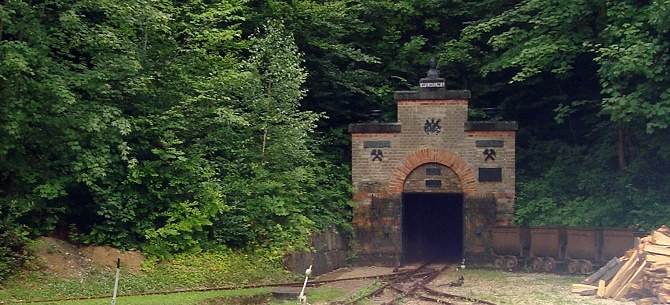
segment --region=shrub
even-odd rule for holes
[[[30,255],[27,247],[28,245],[28,240],[24,237],[20,235],[14,230],[0,224],[0,283],[2,283],[8,276],[21,269],[30,259]]]

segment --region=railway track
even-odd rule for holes
[[[163,295],[179,293],[192,292],[222,291],[231,290],[259,288],[282,287],[301,287],[303,284],[302,280],[297,282],[288,282],[272,284],[253,284],[233,286],[214,287],[204,288],[180,289],[132,293],[125,293],[119,294],[119,297],[140,296],[159,295]],[[383,274],[367,276],[361,276],[337,279],[329,280],[312,280],[308,282],[307,287],[316,287],[330,283],[357,280],[374,279],[378,280],[393,281],[400,277],[406,276],[414,270],[406,270],[408,271],[396,272],[389,274]],[[11,304],[40,303],[62,302],[101,299],[109,299],[110,295],[106,294],[104,295],[97,295],[73,297],[52,298],[21,300],[0,300],[0,305]]]
[[[447,263],[428,263],[419,266],[412,270],[403,273],[402,275],[388,281],[376,289],[349,301],[334,303],[330,305],[352,305],[357,304],[363,300],[367,299],[371,300],[374,304],[385,305],[414,304],[436,304],[459,305],[497,305],[491,302],[448,293],[429,286],[443,271],[450,267]]]
[[[427,263],[412,269],[386,274],[371,276],[354,277],[340,279],[309,282],[308,287],[315,287],[329,283],[344,281],[367,279],[383,280],[383,285],[374,290],[359,296],[352,300],[340,302],[334,302],[330,305],[354,305],[366,299],[372,300],[373,304],[386,305],[399,305],[409,302],[413,305],[424,304],[469,305],[497,305],[490,302],[447,293],[430,287],[429,284],[439,276],[441,272],[450,267],[447,263]],[[229,287],[221,287],[190,289],[181,289],[166,291],[125,294],[120,296],[134,296],[164,294],[187,292],[198,292],[267,287],[292,286],[299,287],[303,282],[291,282],[289,283],[248,285]],[[22,300],[0,301],[0,305],[5,304],[34,303],[41,303],[61,301],[68,301],[109,298],[108,294],[107,295],[91,296],[64,298],[56,298],[36,300]]]

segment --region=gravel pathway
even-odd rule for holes
[[[609,299],[602,299],[592,296],[579,296],[570,292],[571,284],[579,282],[585,277],[550,274],[519,272],[509,272],[481,269],[475,269],[455,270],[451,269],[444,272],[430,284],[432,288],[453,294],[485,300],[501,305],[635,305],[633,301],[622,302]],[[373,267],[356,267],[342,269],[320,277],[320,279],[346,278],[385,274],[393,272],[393,268]],[[327,285],[348,291],[352,294],[373,284],[374,280],[357,280],[332,283]],[[407,298],[403,304],[408,305],[436,305],[434,303]],[[461,275],[464,279],[462,285],[455,287],[447,285],[456,281]],[[370,305],[377,304],[382,297],[366,301],[362,304]]]

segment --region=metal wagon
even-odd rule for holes
[[[542,271],[549,272],[553,272],[556,268],[557,263],[563,263],[565,256],[565,249],[567,241],[566,234],[566,229],[562,227],[530,227],[530,249],[529,253],[531,266],[532,270],[538,272]]]
[[[577,273],[586,274],[592,272],[594,263],[601,263],[601,254],[603,230],[599,228],[581,227],[570,227],[566,229],[567,244],[566,247],[566,259],[567,271],[570,273]]]
[[[494,266],[499,269],[516,270],[521,262],[527,260],[530,244],[529,227],[509,226],[494,226],[491,231],[492,243],[492,254]]]
[[[624,255],[626,251],[635,247],[636,230],[632,228],[602,228],[602,240],[601,261],[607,261],[615,257],[619,257]]]

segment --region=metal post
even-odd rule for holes
[[[113,290],[113,294],[112,298],[111,305],[116,305],[116,298],[117,294],[118,286],[120,271],[120,258],[117,258],[117,266],[116,270],[114,286]]]
[[[298,298],[300,304],[307,303],[306,298],[306,297],[304,294],[308,278],[312,271],[312,266],[311,264],[307,270],[306,268],[305,275],[306,275],[302,289]]]

